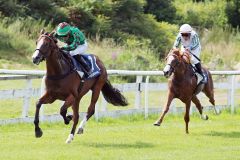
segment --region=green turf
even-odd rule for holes
[[[157,117],[156,115],[152,116],[147,120],[143,120],[143,116],[131,116],[114,119],[109,118],[101,119],[98,123],[92,120],[87,124],[84,134],[80,136],[76,135],[74,141],[70,144],[64,144],[69,132],[71,126],[66,126],[61,123],[45,123],[41,125],[44,133],[42,138],[38,139],[34,138],[34,128],[32,124],[24,124],[0,126],[0,160],[72,160],[76,159],[95,160],[143,160],[195,160],[237,160],[240,156],[240,113],[233,115],[225,112],[218,116],[209,114],[210,120],[206,121],[201,120],[198,116],[191,116],[190,129],[190,134],[187,136],[184,132],[185,127],[182,115],[176,116],[168,115],[161,127],[156,127],[152,125]]]

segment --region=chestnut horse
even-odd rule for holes
[[[164,76],[168,78],[169,77],[170,77],[168,83],[169,84],[168,89],[168,97],[167,102],[164,108],[160,117],[154,124],[154,125],[159,126],[162,122],[164,117],[168,111],[171,103],[174,98],[178,98],[179,99],[184,103],[185,103],[186,110],[184,118],[186,126],[186,133],[190,133],[188,131],[188,124],[190,119],[189,116],[191,101],[195,104],[200,114],[202,119],[207,120],[208,116],[203,114],[202,107],[200,102],[195,93],[195,92],[197,88],[197,79],[195,75],[191,64],[190,63],[190,55],[186,53],[182,53],[177,49],[172,49],[169,53],[166,59],[167,60],[167,64],[164,69]],[[202,92],[209,98],[209,100],[214,107],[215,113],[218,114],[218,113],[215,107],[214,93],[213,88],[213,83],[212,78],[210,73],[207,69],[203,68],[204,72],[207,76],[208,80],[206,84],[204,84]]]
[[[96,62],[99,68],[101,73],[98,77],[90,79],[83,81],[78,74],[73,68],[71,63],[69,57],[65,56],[59,48],[57,44],[57,40],[53,36],[53,34],[44,33],[44,31],[41,31],[41,34],[37,41],[37,46],[35,51],[32,57],[33,63],[38,65],[41,61],[46,60],[46,69],[47,67],[45,83],[46,87],[46,91],[44,95],[39,99],[36,105],[35,120],[34,119],[35,129],[35,137],[41,137],[43,133],[39,126],[39,111],[42,104],[51,104],[57,99],[65,101],[63,105],[60,110],[60,114],[61,114],[64,120],[65,124],[69,124],[69,123],[73,118],[73,123],[71,131],[65,143],[70,143],[73,139],[78,122],[79,118],[79,103],[82,97],[90,90],[92,90],[91,100],[86,116],[82,121],[77,131],[78,135],[79,134],[83,133],[84,126],[89,118],[94,114],[95,110],[95,105],[99,97],[100,91],[102,91],[103,95],[107,102],[117,106],[126,106],[128,103],[124,96],[117,89],[112,87],[111,83],[107,79],[107,73],[105,68],[103,64],[100,59],[96,55]],[[66,116],[68,107],[72,106],[73,114],[72,116]]]

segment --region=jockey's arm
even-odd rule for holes
[[[193,51],[200,46],[200,43],[199,38],[197,34],[193,35],[193,36],[191,40],[190,49],[189,47],[190,51]]]
[[[72,32],[73,39],[74,39],[72,43],[69,45],[64,46],[64,50],[65,49],[69,51],[74,50],[80,45],[83,45],[85,42],[85,37],[81,31],[79,29],[75,28],[74,29]]]
[[[173,47],[173,49],[179,48],[181,42],[181,38],[180,34],[178,34],[175,40]]]

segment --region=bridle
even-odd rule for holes
[[[45,60],[49,55],[47,55],[47,56],[43,54],[43,52],[40,48],[36,48],[35,51],[39,51],[40,54],[43,58],[41,61]],[[48,35],[43,34],[42,36],[41,34],[41,38],[40,36],[39,40],[43,37],[45,37],[49,39],[49,41],[50,39],[52,43],[53,41],[56,46],[55,41],[55,40]]]
[[[176,62],[174,66],[170,63],[166,64],[169,65],[171,70],[174,72],[176,66],[177,67],[178,66],[180,62],[179,61],[179,57],[176,55],[172,53],[170,54],[166,57],[166,61],[168,58],[168,57],[172,56],[178,59],[177,64]]]
[[[71,63],[70,61],[66,61],[69,63],[70,67],[70,69],[67,73],[59,75],[46,75],[46,78],[52,80],[60,80],[64,78],[70,74],[74,72],[74,68]],[[42,61],[48,58],[48,56],[49,56],[51,55],[47,55],[47,56],[43,54],[43,52],[40,48],[36,48],[38,49],[35,49],[35,51],[39,51],[39,54],[44,58],[40,61]],[[39,39],[39,40],[43,37],[45,37],[51,40],[52,43],[53,41],[57,48],[58,48],[57,44],[56,44],[54,39],[48,35],[43,34]]]

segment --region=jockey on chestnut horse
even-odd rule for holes
[[[164,108],[160,117],[154,124],[156,126],[160,126],[166,113],[168,112],[170,105],[173,99],[176,98],[180,99],[185,104],[186,110],[184,118],[186,125],[186,133],[188,133],[189,113],[190,109],[191,101],[195,104],[200,114],[202,119],[207,120],[209,116],[202,114],[202,107],[200,101],[196,95],[201,91],[209,98],[209,100],[214,107],[215,112],[217,115],[219,111],[216,110],[215,106],[213,82],[210,72],[206,69],[201,67],[200,60],[199,58],[201,49],[200,42],[197,33],[193,31],[191,25],[185,24],[180,27],[180,32],[177,37],[173,49],[169,53],[166,59],[167,63],[163,71],[166,78],[170,77],[168,83],[169,84],[168,89],[168,97],[167,102]],[[177,49],[181,43],[182,45],[182,50]],[[199,73],[200,75],[196,74]]]
[[[83,36],[78,29],[73,27],[69,29],[68,24],[60,24],[60,30],[68,25],[68,27],[64,32],[69,35],[65,36],[61,35],[67,42],[72,42],[73,44],[68,43],[66,47],[69,52],[63,51],[59,48],[57,44],[56,33],[47,34],[42,31],[37,41],[37,46],[32,58],[34,64],[38,64],[44,60],[46,60],[46,75],[45,81],[46,89],[45,93],[38,101],[36,105],[35,120],[34,119],[35,129],[35,137],[41,137],[43,133],[39,125],[39,111],[42,104],[50,104],[58,99],[66,102],[61,106],[60,112],[66,125],[73,119],[73,125],[70,133],[65,143],[70,143],[73,139],[79,118],[79,103],[82,97],[90,90],[92,91],[92,95],[90,104],[88,108],[87,114],[81,122],[77,130],[78,135],[79,134],[83,133],[84,126],[88,120],[95,112],[95,105],[99,97],[100,92],[101,90],[106,101],[116,106],[125,106],[129,104],[120,91],[113,87],[107,78],[107,72],[102,62],[97,56],[90,54],[84,54],[81,52],[77,52],[83,50],[82,45],[87,45],[83,40]],[[82,55],[76,59],[80,62],[80,70],[77,66],[78,64],[75,59],[70,56],[81,54]],[[67,109],[72,105],[73,115],[67,116]],[[82,70],[85,74],[83,76]]]

